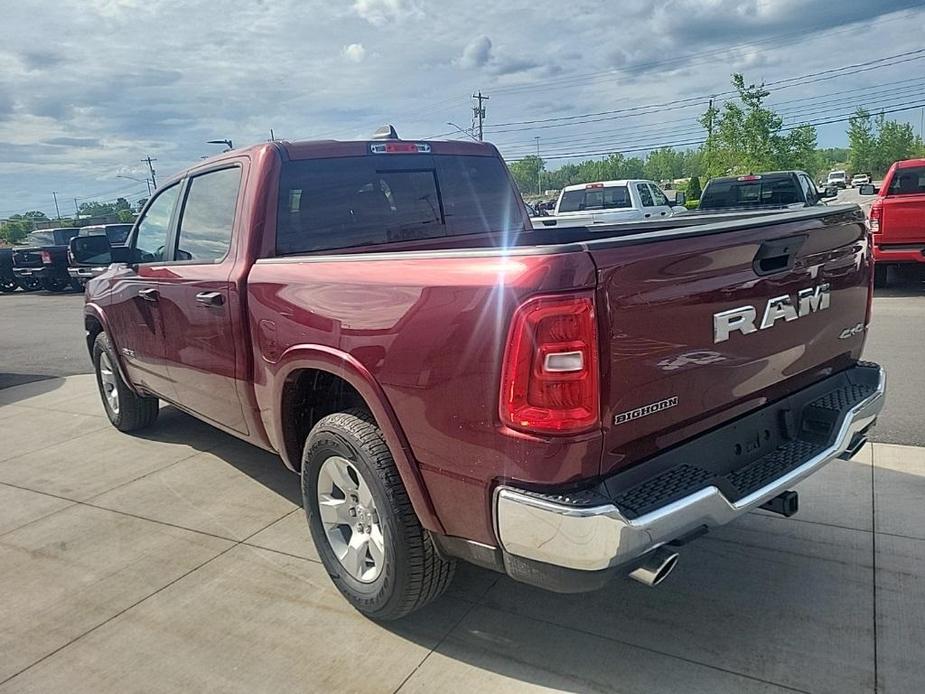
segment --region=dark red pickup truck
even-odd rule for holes
[[[107,415],[124,432],[152,424],[161,399],[257,446],[276,452],[301,478],[308,524],[324,565],[343,594],[358,610],[378,619],[398,618],[430,601],[447,587],[457,558],[507,573],[518,580],[560,591],[589,590],[621,572],[653,586],[674,568],[676,547],[759,506],[790,515],[796,508],[792,485],[834,458],[853,455],[883,405],[885,381],[880,367],[859,361],[871,312],[871,253],[864,216],[857,206],[825,207],[706,223],[682,217],[599,229],[533,229],[498,150],[489,144],[386,139],[356,142],[275,142],[226,153],[174,177],[147,203],[125,248],[112,248],[114,265],[88,285],[85,313],[87,338]]]

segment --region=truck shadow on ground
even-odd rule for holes
[[[876,298],[908,297],[925,296],[925,267],[915,266],[889,267],[887,286],[876,288],[874,294]]]
[[[450,682],[473,678],[474,688],[503,689],[505,679],[570,691],[610,691],[619,684],[622,691],[753,691],[771,683],[806,691],[868,691],[874,688],[874,577],[870,463],[837,461],[838,473],[814,487],[812,493],[801,492],[804,513],[788,520],[757,511],[682,548],[678,571],[654,590],[621,578],[596,592],[574,595],[555,594],[521,584],[493,572],[461,564],[447,596],[400,622],[376,625],[433,651],[425,664]],[[161,424],[145,435],[154,440],[180,438],[215,455],[294,504],[300,504],[299,479],[276,456],[222,434],[167,406]],[[919,615],[906,615],[905,622],[925,623],[925,600],[902,594],[907,589],[889,589],[880,607],[895,612],[902,603]],[[925,495],[925,478],[882,469],[877,482],[891,489],[921,489]],[[888,587],[898,580],[898,566],[880,570]],[[914,558],[899,556],[895,562],[909,567]],[[903,666],[920,671],[925,667],[910,660]]]

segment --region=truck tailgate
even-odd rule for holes
[[[862,212],[854,207],[786,213],[771,219],[718,223],[700,227],[638,234],[587,243],[598,272],[598,305],[600,314],[604,448],[602,474],[618,470],[780,398],[851,365],[861,354],[867,322],[870,263],[866,226]]]

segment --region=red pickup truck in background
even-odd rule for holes
[[[860,195],[878,194],[877,199],[872,203],[869,216],[872,235],[873,254],[875,261],[875,283],[880,286],[886,283],[889,265],[907,265],[913,263],[925,263],[925,159],[913,159],[893,163],[878,191],[873,185],[862,185],[859,190]]]
[[[788,516],[797,509],[792,485],[834,458],[858,451],[883,404],[885,378],[879,366],[859,361],[870,316],[872,260],[864,216],[857,206],[815,207],[773,215],[704,222],[688,216],[602,228],[533,229],[512,179],[495,147],[484,143],[401,141],[392,137],[356,142],[272,142],[219,155],[169,180],[146,204],[125,248],[113,247],[110,269],[88,283],[85,308],[87,340],[107,416],[119,430],[133,431],[154,423],[161,399],[255,445],[276,452],[301,479],[305,513],[321,559],[339,590],[358,610],[377,619],[397,619],[435,598],[447,587],[459,558],[556,591],[590,590],[621,573],[653,586],[673,570],[680,545],[759,506]]]

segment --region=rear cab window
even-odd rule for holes
[[[897,168],[894,173],[888,192],[889,196],[898,195],[908,195],[925,194],[925,166],[919,166],[917,167]]]
[[[587,210],[597,210],[631,208],[632,204],[627,186],[596,186],[577,190],[565,191],[559,204],[558,213],[575,212]]]
[[[393,242],[523,230],[522,201],[513,186],[502,162],[497,157],[466,155],[390,154],[288,161],[282,165],[278,206],[276,249],[279,255],[387,244]]]
[[[728,207],[772,206],[783,206],[803,202],[802,192],[798,187],[794,176],[788,174],[775,176],[743,176],[735,178],[714,179],[709,182],[701,198],[700,207],[712,209]]]

